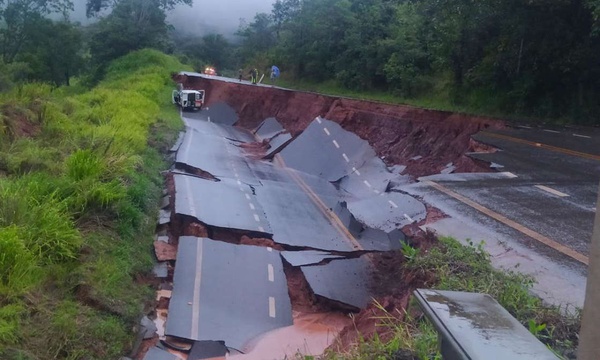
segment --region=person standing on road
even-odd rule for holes
[[[280,71],[278,67],[274,65],[271,68],[271,73],[270,77],[271,83],[275,83],[276,79],[279,77],[280,73]]]
[[[251,80],[252,84],[256,84],[257,82],[258,75],[258,71],[255,67],[254,69],[252,69],[250,73],[251,75]]]
[[[243,81],[242,80],[243,74],[243,70],[241,69],[240,68],[238,72],[239,78],[239,82]]]

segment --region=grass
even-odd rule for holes
[[[398,270],[397,279],[415,278],[420,279],[419,287],[447,290],[487,293],[493,297],[540,340],[544,343],[561,358],[574,358],[580,321],[580,313],[565,315],[564,309],[546,305],[529,291],[534,282],[532,278],[513,271],[499,270],[492,267],[489,257],[481,245],[464,246],[452,238],[440,238],[440,244],[427,251],[409,252],[404,248],[403,254],[411,253],[404,267]],[[384,331],[392,334],[390,341],[383,341],[377,336],[371,339],[360,339],[356,346],[345,353],[330,352],[324,357],[329,360],[356,359],[388,359],[401,353],[423,359],[441,359],[437,349],[437,334],[432,326],[422,315],[415,303],[411,302],[408,310],[389,312],[376,303],[382,315],[374,319]]]
[[[74,87],[53,89],[43,84],[27,84],[0,95],[0,359],[104,359],[119,358],[130,350],[134,339],[131,330],[153,299],[153,292],[147,279],[152,267],[151,247],[163,180],[159,172],[167,167],[161,154],[173,142],[182,126],[176,111],[170,104],[171,72],[186,68],[175,59],[152,50],[142,50],[115,61],[108,69],[106,78],[91,90],[78,84]]]

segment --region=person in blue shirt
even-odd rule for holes
[[[279,76],[280,75],[280,71],[278,67],[274,65],[271,68],[271,73],[270,77],[271,83],[274,83]]]

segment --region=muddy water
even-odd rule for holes
[[[294,325],[269,332],[258,338],[253,341],[244,348],[245,354],[230,355],[228,358],[238,360],[264,360],[294,358],[299,354],[306,355],[321,355],[333,342],[341,330],[346,326],[351,325],[352,321],[347,315],[336,313],[319,313],[307,314],[294,312]]]

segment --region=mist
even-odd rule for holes
[[[275,0],[194,0],[194,4],[191,8],[183,5],[177,7],[172,11],[168,13],[167,20],[172,25],[180,32],[187,34],[200,36],[209,33],[220,33],[227,37],[231,38],[238,29],[240,24],[240,19],[244,19],[250,23],[256,14],[262,12],[270,13]],[[73,0],[75,10],[71,15],[71,19],[79,22],[83,24],[87,24],[94,21],[86,18],[86,0]]]

